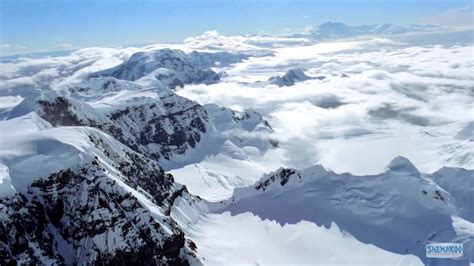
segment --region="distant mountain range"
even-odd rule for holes
[[[343,38],[348,38],[369,35],[392,35],[416,32],[428,32],[444,29],[436,25],[421,25],[415,24],[408,26],[400,26],[388,23],[379,25],[377,24],[352,26],[339,22],[325,22],[307,33],[294,35],[291,37],[309,37],[316,40]]]

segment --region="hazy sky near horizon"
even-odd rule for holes
[[[407,25],[416,23],[455,26],[472,26],[473,22],[472,0],[419,0],[415,1],[405,0],[325,0],[319,1],[301,0],[297,1],[285,0],[271,0],[252,1],[248,0],[228,1],[206,0],[200,1],[184,0],[138,0],[134,1],[114,0],[0,0],[0,55],[41,51],[66,50],[94,46],[118,46],[159,42],[174,42],[181,41],[187,37],[198,35],[208,30],[216,30],[225,35],[264,33],[275,34],[282,34],[300,31],[308,26],[314,26],[327,21],[338,21],[353,25],[364,24],[392,23],[400,25]]]

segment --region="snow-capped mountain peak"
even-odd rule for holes
[[[267,175],[250,187],[236,189],[232,198],[225,202],[213,205],[214,212],[219,213],[229,211],[234,215],[246,212],[250,212],[264,219],[274,220],[280,224],[293,223],[305,220],[329,226],[333,221],[343,230],[354,236],[363,242],[372,243],[390,251],[402,254],[413,253],[424,260],[424,242],[428,236],[437,241],[450,240],[455,238],[457,234],[452,224],[451,215],[459,215],[466,220],[472,218],[464,212],[459,213],[454,204],[455,200],[450,194],[435,183],[424,177],[408,159],[398,156],[389,163],[387,171],[378,175],[366,176],[355,176],[348,173],[337,174],[319,165],[300,170],[283,168]],[[416,223],[423,223],[423,228],[419,227]],[[371,228],[371,233],[367,233],[366,228]]]
[[[2,139],[0,161],[2,172],[0,207],[2,214],[0,218],[0,240],[2,244],[1,255],[5,263],[73,264],[82,263],[114,262],[119,261],[125,263],[186,263],[193,262],[198,263],[190,244],[185,238],[182,230],[170,216],[171,211],[177,198],[184,197],[192,204],[189,208],[201,209],[199,201],[188,194],[185,187],[174,183],[173,177],[164,173],[157,163],[131,150],[108,135],[92,128],[78,127],[52,128],[43,128],[46,122],[40,121],[34,114],[27,117],[17,118],[29,131]],[[2,130],[8,131],[10,125],[2,125]],[[37,131],[31,131],[31,124],[36,125]]]
[[[166,48],[144,52],[139,52],[134,54],[127,60],[118,66],[92,74],[91,77],[103,77],[111,76],[119,79],[133,81],[146,86],[154,86],[157,81],[164,86],[174,89],[178,87],[182,87],[186,84],[210,84],[217,83],[220,79],[219,75],[210,68],[214,66],[223,66],[238,62],[249,57],[244,54],[236,54],[225,52],[209,53],[192,51],[189,55],[180,50]]]
[[[400,156],[399,156],[395,158],[386,166],[387,171],[396,174],[405,175],[409,175],[413,176],[420,175],[420,173],[416,167],[407,158]]]
[[[274,76],[269,78],[267,82],[261,82],[256,84],[262,84],[266,85],[268,84],[272,84],[276,85],[280,87],[287,87],[292,86],[297,82],[316,79],[317,80],[321,80],[325,79],[325,76],[321,76],[313,77],[309,76],[304,73],[304,69],[300,68],[289,68],[283,75],[279,76],[280,75]]]

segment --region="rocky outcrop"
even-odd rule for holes
[[[186,239],[184,232],[170,216],[176,198],[185,198],[190,204],[189,208],[199,204],[199,200],[188,194],[185,187],[174,183],[173,177],[166,173],[153,161],[124,147],[114,141],[104,139],[104,135],[92,130],[86,130],[89,134],[88,146],[99,151],[89,162],[82,162],[34,181],[27,189],[12,196],[0,198],[0,258],[4,264],[104,264],[132,265],[130,264],[159,265],[199,263],[191,247],[196,246]],[[75,132],[77,128],[72,128],[61,135]],[[90,155],[92,151],[83,151],[85,156]],[[84,134],[77,134],[77,138],[81,138]],[[61,160],[59,153],[55,159]]]
[[[306,75],[302,69],[298,68],[293,68],[288,70],[287,70],[285,74],[281,76],[277,76],[271,77],[268,81],[268,83],[276,85],[280,87],[289,86],[293,86],[296,82],[309,80],[314,79],[316,79],[321,80],[325,78],[324,76],[312,77]]]
[[[252,110],[238,112],[213,105],[202,106],[170,91],[160,94],[159,98],[135,98],[131,101],[108,108],[94,108],[83,101],[64,96],[57,95],[53,97],[40,98],[33,108],[41,117],[56,127],[63,126],[87,126],[96,128],[108,133],[118,140],[132,149],[164,164],[180,156],[186,156],[194,149],[199,150],[197,146],[206,139],[210,141],[215,150],[228,139],[233,140],[237,146],[250,145],[265,150],[277,144],[264,136],[238,136],[240,132],[253,132],[257,134],[272,133],[270,125],[263,119],[261,115]],[[199,161],[205,154],[196,150],[186,161]],[[210,148],[206,152],[214,152]]]

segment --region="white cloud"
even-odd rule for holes
[[[201,85],[188,86],[177,93],[202,103],[214,103],[224,106],[243,108],[251,107],[264,114],[276,132],[275,136],[280,140],[280,147],[286,151],[282,161],[289,166],[300,168],[318,161],[335,170],[366,174],[383,171],[386,162],[399,155],[407,156],[425,171],[433,171],[445,165],[473,167],[474,159],[467,149],[453,151],[454,135],[468,122],[472,120],[474,77],[472,71],[474,64],[471,56],[474,46],[455,46],[451,47],[435,46],[412,46],[387,39],[369,39],[360,41],[325,43],[302,47],[273,49],[274,56],[250,59],[227,70],[229,75],[221,83],[209,86]],[[251,82],[266,80],[272,76],[283,74],[289,67],[303,67],[310,76],[324,75],[326,79],[300,82],[291,87],[257,86]],[[436,138],[424,132],[438,130]],[[413,149],[417,142],[421,149]],[[454,159],[454,153],[462,159]],[[363,155],[354,157],[358,152]]]
[[[310,32],[314,30],[314,26],[309,25],[307,26],[303,29],[303,33],[312,33]]]
[[[60,57],[30,58],[22,58],[16,61],[2,64],[0,68],[0,80],[2,89],[7,90],[11,93],[15,93],[15,88],[26,87],[31,87],[32,90],[35,87],[47,87],[56,88],[69,83],[73,83],[81,81],[88,74],[100,70],[112,67],[120,63],[132,54],[137,51],[137,48],[115,49],[111,48],[90,48],[77,51],[69,55]],[[0,93],[5,93],[5,91],[0,91]]]
[[[307,38],[291,38],[278,36],[264,35],[240,36],[226,36],[219,34],[216,30],[208,31],[199,36],[186,38],[183,45],[191,49],[208,50],[221,50],[239,52],[244,51],[248,53],[261,54],[267,54],[271,52],[270,48],[292,45],[302,45],[311,43]]]

